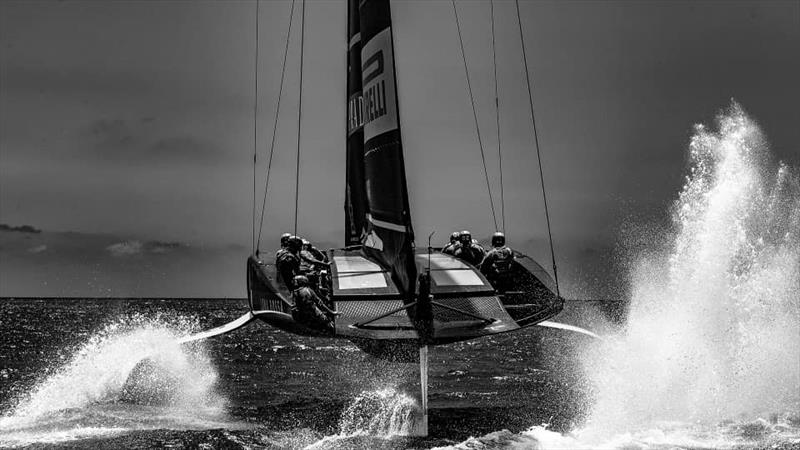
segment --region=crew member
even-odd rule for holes
[[[295,288],[292,292],[294,304],[291,309],[291,313],[294,320],[311,328],[317,329],[333,333],[335,328],[333,318],[342,314],[329,308],[325,304],[309,286],[309,282],[308,278],[302,275],[296,275],[293,280]]]
[[[280,247],[276,252],[275,260],[277,261],[283,253],[284,253],[288,250],[286,250],[289,238],[291,237],[291,233],[283,233],[281,236],[280,243]]]
[[[293,279],[300,274],[301,261],[300,254],[302,247],[302,240],[296,236],[290,236],[287,240],[285,251],[280,251],[276,261],[276,267],[279,275],[289,291],[293,291],[295,288]]]
[[[460,233],[459,240],[459,244],[454,252],[454,256],[472,265],[477,266],[481,263],[485,255],[485,251],[477,241],[473,241],[471,234],[468,230],[465,230]]]
[[[303,239],[303,249],[311,254],[314,259],[328,264],[328,258],[326,254],[315,247],[309,240]]]
[[[480,270],[487,278],[490,283],[498,290],[504,290],[511,274],[512,265],[514,258],[513,252],[506,244],[504,233],[500,232],[495,232],[492,237],[491,243],[493,248],[487,253],[480,265]]]
[[[442,253],[448,254],[450,255],[454,255],[456,249],[459,243],[460,232],[456,231],[450,234],[450,239],[449,243],[442,249]]]
[[[318,269],[328,268],[330,264],[319,258],[315,257],[311,250],[312,246],[309,240],[302,239],[302,247],[300,252],[301,264],[300,271],[305,274],[311,273]]]

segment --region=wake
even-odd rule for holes
[[[216,392],[217,373],[203,347],[181,345],[178,341],[188,324],[177,325],[137,316],[119,320],[94,335],[74,353],[68,362],[52,370],[30,389],[14,401],[8,411],[0,417],[0,446],[65,441],[95,437],[109,437],[133,430],[152,429],[194,429],[232,427],[225,420],[226,399]]]

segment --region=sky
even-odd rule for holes
[[[257,18],[255,1],[5,1],[0,2],[0,224],[35,227],[40,233],[0,230],[0,296],[245,296],[243,264],[252,247],[254,127],[257,135],[256,198],[260,214],[291,1],[261,1]],[[625,280],[611,269],[630,223],[665,223],[686,174],[686,150],[694,123],[708,123],[734,99],[763,127],[775,157],[800,167],[800,1],[520,1],[520,7],[557,260],[568,297],[610,296]],[[451,1],[392,2],[400,116],[413,224],[419,245],[433,230],[438,243],[456,229],[468,229],[483,239],[495,231]],[[308,1],[305,10],[298,232],[325,247],[342,244],[344,238],[345,60],[345,0]],[[546,227],[514,2],[497,0],[494,9],[505,227],[510,243],[550,267]],[[261,248],[271,252],[280,233],[294,230],[301,16],[299,0],[295,9]],[[456,1],[497,215],[501,217],[498,146],[493,76],[490,1]],[[256,18],[259,32],[259,65],[255,66]]]

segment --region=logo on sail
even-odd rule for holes
[[[357,92],[348,99],[347,111],[348,135],[352,134],[362,128],[364,124],[364,104],[362,92]]]
[[[398,128],[396,96],[391,38],[391,28],[386,28],[377,34],[363,46],[361,55],[363,63],[362,68],[363,92],[361,103],[365,141],[384,133]]]

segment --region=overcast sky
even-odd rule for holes
[[[54,234],[69,231],[143,243],[139,251],[160,242],[240,252],[242,264],[234,270],[220,257],[220,295],[238,296],[244,261],[251,245],[255,13],[254,1],[84,1],[34,2],[0,1],[0,223],[33,226]],[[800,1],[619,2],[522,1],[520,5],[554,234],[561,267],[577,275],[593,262],[574,256],[587,249],[613,248],[624,221],[664,217],[685,176],[686,149],[693,123],[707,123],[734,98],[762,125],[776,157],[798,165],[800,134]],[[401,123],[414,226],[419,242],[433,230],[441,241],[454,229],[468,228],[480,238],[494,231],[451,2],[406,1],[392,3]],[[331,245],[343,243],[345,104],[345,0],[307,1],[301,144],[299,234]],[[506,226],[510,238],[547,264],[546,233],[514,2],[495,1],[496,33]],[[262,247],[271,251],[278,234],[293,227],[299,67],[299,1],[290,50]],[[457,3],[486,156],[499,214],[499,184],[489,1],[461,1]],[[260,3],[260,40],[257,193],[260,204],[291,2],[275,0]],[[0,286],[0,295],[60,294],[58,287],[37,290],[18,283],[13,292]],[[11,245],[0,247],[0,280],[12,278]],[[153,281],[146,292],[158,295],[161,284]],[[46,251],[27,251],[25,258],[43,257]]]

